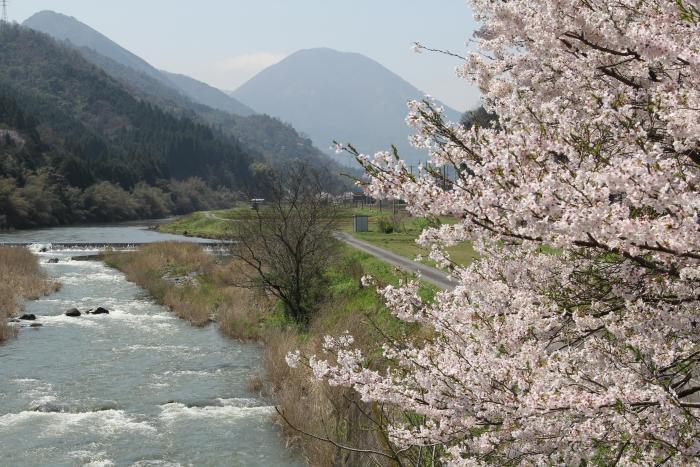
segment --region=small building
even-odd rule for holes
[[[353,215],[353,232],[369,232],[368,225],[368,216],[360,215]]]

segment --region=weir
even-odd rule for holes
[[[153,242],[135,243],[124,243],[86,242],[65,242],[61,243],[52,243],[48,245],[52,250],[73,249],[86,249],[90,250],[99,249],[132,249],[153,244]],[[219,242],[197,242],[196,244],[206,248],[225,248],[233,243],[221,241]],[[21,247],[28,247],[37,243],[33,242],[0,242],[0,246]]]

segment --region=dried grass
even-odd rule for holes
[[[104,261],[125,273],[128,280],[142,286],[160,303],[168,307],[178,316],[197,326],[202,326],[216,320],[222,333],[230,337],[245,340],[258,340],[260,333],[261,322],[275,303],[258,291],[236,286],[245,282],[244,266],[234,261],[217,262],[216,258],[195,244],[183,243],[160,243],[147,246],[136,252],[114,253],[106,256]]]
[[[306,355],[322,355],[322,337],[326,335],[339,335],[347,330],[357,338],[356,343],[363,349],[363,339],[368,336],[366,325],[356,316],[349,315],[336,321],[329,327],[317,320],[306,337],[293,330],[270,330],[265,336],[266,393],[273,395],[277,405],[284,414],[286,421],[279,421],[289,438],[300,447],[310,466],[345,465],[368,465],[368,457],[339,449],[331,443],[303,434],[308,433],[332,440],[343,445],[382,450],[382,438],[366,414],[373,414],[373,408],[361,402],[354,391],[345,388],[333,387],[315,378],[310,369],[303,367],[292,369],[286,364],[285,357],[288,352],[297,350]],[[371,465],[388,465],[385,458],[378,457],[372,460]]]
[[[250,272],[245,264],[238,260],[231,260],[216,268],[213,274],[213,281],[215,285],[221,292],[221,303],[215,315],[221,332],[228,337],[244,340],[260,340],[263,322],[275,306],[275,300],[263,291],[242,286],[249,283]]]
[[[197,286],[193,285],[182,288],[170,288],[166,290],[162,303],[175,313],[180,318],[188,321],[195,326],[202,326],[206,325],[214,320],[216,306],[210,302],[208,297],[200,293]]]
[[[39,265],[38,258],[25,248],[11,247],[0,247],[0,342],[17,334],[17,329],[8,323],[8,318],[15,315],[21,310],[22,300],[34,300],[40,297],[53,292],[60,288],[59,284],[48,279],[46,274]]]
[[[137,284],[147,290],[160,303],[168,307],[178,316],[197,326],[202,326],[210,322],[216,308],[208,296],[200,290],[199,282],[200,278],[210,273],[216,266],[215,258],[196,245],[187,243],[158,243],[146,246],[135,252],[121,252],[106,254],[105,259],[107,264],[120,270],[125,274],[128,280]]]

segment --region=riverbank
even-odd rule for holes
[[[157,243],[145,246],[137,251],[107,253],[102,257],[106,264],[123,272],[129,280],[146,289],[155,301],[167,307],[179,317],[196,326],[204,326],[215,321],[224,335],[243,340],[256,340],[260,337],[261,323],[267,316],[266,310],[274,307],[268,298],[253,290],[235,286],[242,281],[243,265],[233,262],[219,260],[196,244],[180,243]]]
[[[34,300],[40,297],[56,291],[60,288],[60,284],[49,280],[47,274],[41,270],[38,258],[25,248],[13,247],[0,247],[0,343],[16,334],[17,328],[7,321],[22,309],[22,300]]]
[[[54,280],[63,284],[60,291],[27,303],[22,313],[35,314],[42,327],[37,330],[22,329],[20,338],[10,340],[0,347],[0,412],[1,466],[28,467],[40,465],[230,465],[278,467],[300,467],[304,465],[295,450],[287,448],[285,433],[270,420],[275,407],[248,388],[248,382],[264,364],[262,345],[228,339],[213,326],[194,327],[150,298],[144,289],[126,280],[125,275],[99,261],[72,261],[74,257],[98,253],[98,249],[50,249],[37,253],[42,269]],[[69,317],[64,313],[73,306],[81,311],[104,307],[110,314]],[[43,243],[51,243],[48,233]]]
[[[197,212],[175,219],[167,223],[157,226],[158,231],[164,233],[192,236],[221,240],[231,236],[231,223],[229,218],[219,217],[221,215],[230,215],[232,211],[228,211]]]
[[[195,245],[169,243],[144,247],[140,252],[111,253],[105,257],[107,264],[123,271],[129,279],[148,290],[155,299],[171,308],[180,317],[200,326],[215,322],[223,334],[233,338],[261,341],[265,346],[264,371],[250,382],[251,388],[264,393],[275,402],[291,425],[283,424],[289,436],[301,449],[311,465],[357,465],[358,461],[337,450],[332,444],[302,435],[301,430],[343,444],[382,447],[382,434],[371,428],[367,410],[351,391],[330,387],[316,381],[308,368],[290,369],[284,361],[288,351],[300,350],[304,353],[321,353],[323,336],[341,334],[348,330],[355,338],[357,346],[368,356],[367,365],[380,369],[385,363],[381,356],[381,346],[388,339],[420,339],[425,331],[397,320],[385,309],[374,288],[363,287],[359,279],[366,274],[373,275],[381,283],[397,284],[399,279],[392,267],[368,255],[338,243],[338,258],[325,273],[326,293],[318,312],[308,329],[302,329],[287,320],[276,302],[252,290],[236,287],[242,273],[241,265],[226,259],[218,260]],[[429,300],[436,292],[435,288],[424,286],[420,295]]]

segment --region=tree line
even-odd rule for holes
[[[316,151],[307,140],[302,144],[293,129],[282,131],[269,118],[261,117],[241,125],[239,121],[205,122],[194,110],[164,101],[154,102],[89,62],[77,51],[31,29],[9,25],[0,32],[0,132],[1,227],[28,227],[86,221],[117,220],[158,216],[220,206],[234,197],[247,196],[264,197],[265,181],[276,166],[275,155],[281,160],[301,159]],[[343,183],[335,173],[336,188],[343,188]],[[228,131],[223,124],[236,126],[236,131]]]
[[[83,222],[116,221],[144,218],[155,218],[199,210],[226,207],[242,194],[232,192],[227,186],[217,186],[199,177],[167,178],[168,173],[148,159],[143,160],[133,159],[129,165],[121,158],[93,160],[79,156],[82,148],[100,149],[99,141],[65,139],[55,143],[47,143],[40,134],[42,122],[23,110],[15,99],[0,94],[0,228],[22,228],[59,225]]]

